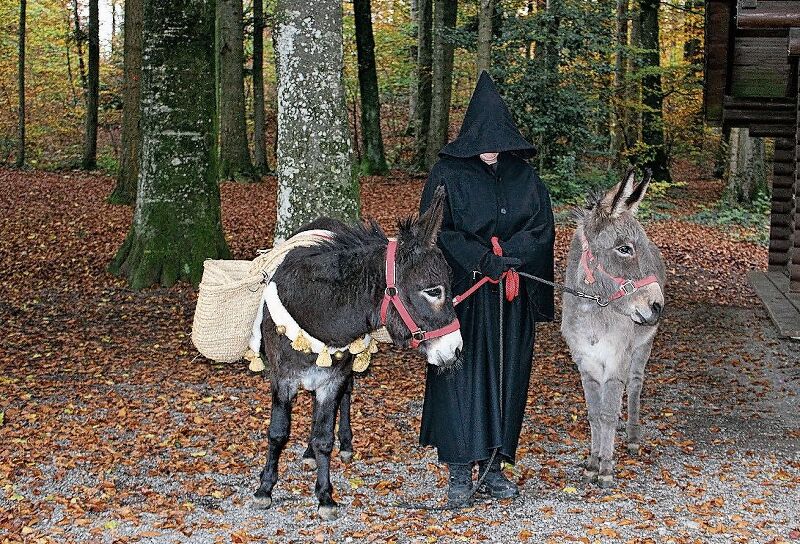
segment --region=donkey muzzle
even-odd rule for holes
[[[448,366],[456,361],[463,347],[463,340],[459,329],[442,336],[428,340],[422,344],[429,364],[436,366]]]
[[[637,308],[635,311],[635,317],[634,321],[641,325],[646,325],[653,326],[657,324],[661,318],[663,306],[656,301],[649,306],[649,312],[643,308]]]

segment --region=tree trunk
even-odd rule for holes
[[[320,0],[314,4],[314,17],[309,16],[309,4],[304,0],[278,0],[276,15],[276,48],[278,88],[278,195],[276,239],[281,240],[304,224],[324,214],[345,220],[355,220],[359,215],[359,188],[352,166],[352,153],[343,79],[343,52],[342,3],[336,0]]]
[[[266,150],[264,89],[263,72],[263,35],[265,26],[264,19],[263,0],[253,0],[254,23],[253,48],[253,65],[252,70],[253,92],[254,147],[254,166],[258,175],[268,174],[270,171],[268,163]]]
[[[455,28],[457,12],[457,0],[435,0],[433,20],[433,60],[431,112],[427,146],[425,156],[425,166],[429,169],[438,160],[438,152],[448,142],[449,114],[451,95],[454,46],[446,40],[445,31]]]
[[[87,105],[85,121],[84,148],[82,160],[82,168],[86,170],[92,170],[96,168],[97,137],[98,124],[99,90],[99,19],[98,0],[89,0],[88,54],[88,68]]]
[[[73,9],[75,29],[74,30],[74,39],[76,43],[76,48],[78,57],[79,71],[79,76],[81,81],[81,85],[84,91],[86,91],[88,87],[85,65],[83,55],[83,44],[86,40],[86,36],[81,28],[80,21],[80,16],[78,0],[73,0]]]
[[[660,61],[659,24],[658,18],[659,12],[659,0],[639,0],[641,33],[642,61],[643,67],[647,70],[642,79],[642,103],[644,107],[642,114],[642,140],[648,146],[647,155],[644,165],[652,170],[654,180],[671,181],[664,141],[664,132],[662,106],[663,102],[663,95],[661,83]]]
[[[25,49],[26,27],[26,0],[20,0],[18,42],[18,137],[16,163],[17,168],[22,168],[25,163],[25,131],[26,127],[25,120]]]
[[[108,201],[113,204],[131,204],[135,203],[139,169],[139,152],[141,144],[140,110],[141,106],[142,37],[142,0],[125,0],[124,9],[123,66],[123,114],[121,134],[121,157],[116,186]]]
[[[727,172],[727,184],[725,195],[729,205],[748,205],[752,204],[757,195],[766,188],[765,146],[762,138],[750,138],[748,128],[732,128],[728,145],[729,157]]]
[[[629,13],[630,21],[630,35],[629,42],[631,50],[628,59],[627,71],[631,74],[636,74],[627,88],[628,92],[626,96],[627,107],[625,108],[626,120],[625,137],[627,149],[633,148],[640,139],[641,129],[641,110],[639,106],[642,102],[641,89],[641,81],[638,76],[641,66],[638,50],[641,46],[641,27],[637,0],[631,0]]]
[[[425,153],[427,146],[431,107],[432,93],[432,26],[433,0],[418,0],[417,5],[418,12],[417,30],[418,34],[417,45],[417,97],[416,108],[414,112],[413,125],[415,139],[414,146],[414,157],[412,161],[412,168],[419,170],[425,170]]]
[[[116,17],[117,13],[116,9],[117,5],[117,0],[110,0],[111,14],[111,25],[110,44],[112,56],[114,52],[115,38],[117,30],[117,24]]]
[[[362,146],[364,151],[360,166],[361,173],[366,175],[381,174],[387,172],[380,122],[380,102],[374,50],[374,41],[372,25],[370,0],[354,0],[355,32],[356,37],[361,113],[361,126]]]
[[[216,40],[218,92],[219,138],[219,180],[249,181],[254,179],[254,171],[250,159],[246,126],[243,64],[244,60],[243,43],[243,11],[242,0],[217,0],[216,15],[217,19]]]
[[[494,12],[494,0],[479,0],[478,21],[477,50],[477,70],[478,76],[484,70],[489,71],[491,67],[491,50],[493,34],[492,24]]]
[[[410,35],[413,41],[409,49],[409,60],[412,65],[412,71],[409,88],[409,108],[408,123],[405,132],[406,137],[414,134],[414,122],[417,100],[418,78],[419,78],[417,66],[418,49],[417,45],[418,35],[418,0],[410,0],[410,26],[411,30]]]
[[[617,163],[621,165],[623,154],[627,148],[625,133],[627,123],[625,97],[626,97],[627,57],[626,53],[628,48],[628,0],[616,0],[616,45],[614,79],[614,86],[615,90],[613,99],[614,103],[614,118],[613,149]]]
[[[229,252],[222,232],[219,189],[216,177],[215,127],[214,40],[215,0],[145,0],[143,13],[142,128],[141,163],[136,207],[130,232],[110,266],[110,271],[127,277],[132,288],[137,289],[157,283],[168,287],[181,279],[197,284],[202,276],[204,260],[208,258],[229,258]]]

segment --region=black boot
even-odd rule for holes
[[[479,490],[483,493],[488,493],[494,498],[502,499],[515,497],[519,495],[519,490],[517,485],[505,477],[501,468],[501,461],[497,455],[492,464],[488,465],[488,460],[479,461],[479,478],[485,473],[488,467],[488,471]]]
[[[473,485],[472,476],[472,464],[448,464],[449,474],[449,484],[447,493],[448,501],[448,506],[469,506],[472,501],[471,493]]]

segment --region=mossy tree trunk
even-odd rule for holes
[[[123,106],[121,158],[116,187],[109,198],[109,203],[129,205],[135,203],[139,166],[139,151],[141,144],[140,109],[141,101],[142,26],[142,0],[125,0],[124,9],[123,66]]]
[[[98,0],[89,0],[88,48],[87,107],[85,121],[84,150],[82,160],[82,168],[88,170],[96,169],[99,93],[99,17]]]
[[[217,0],[216,17],[216,37],[219,129],[219,180],[251,181],[256,179],[250,157],[247,136],[245,113],[243,31],[243,9],[242,0]]]
[[[257,174],[262,175],[270,172],[266,151],[264,87],[263,74],[263,34],[265,26],[262,0],[253,0],[253,26],[254,30],[253,39],[253,65],[252,70],[253,92],[254,149],[254,164]]]
[[[181,0],[169,2],[145,0],[143,26],[142,103],[142,141],[137,201],[131,230],[110,266],[110,271],[127,277],[132,288],[137,289],[157,283],[167,287],[181,279],[197,284],[202,274],[204,260],[208,258],[227,258],[229,253],[221,227],[219,186],[216,177],[215,140],[214,31],[215,0]]]
[[[375,46],[372,25],[370,0],[353,0],[358,63],[358,68],[361,111],[362,140],[364,152],[360,167],[361,173],[368,175],[385,173],[387,169],[382,138],[380,119],[380,101],[374,50]]]
[[[323,214],[345,220],[353,220],[359,216],[359,189],[352,165],[352,152],[345,99],[343,72],[342,4],[336,0],[320,0],[312,5],[304,0],[279,0],[277,5],[275,38],[278,82],[278,197],[276,239],[283,239],[294,230]]]

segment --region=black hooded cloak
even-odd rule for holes
[[[446,185],[447,204],[438,242],[453,272],[453,293],[462,293],[480,278],[480,259],[492,249],[490,238],[498,236],[505,256],[518,258],[523,262],[519,270],[551,280],[553,276],[554,221],[548,191],[526,159],[535,154],[535,149],[520,133],[490,77],[483,71],[472,96],[459,136],[441,150],[422,194],[420,212],[427,210],[438,185]],[[428,369],[420,438],[421,444],[437,446],[440,462],[467,463],[488,458],[497,446],[505,459],[514,461],[520,433],[531,371],[536,322],[553,320],[553,289],[523,277],[519,295],[513,302],[500,302],[498,286],[486,284],[456,308],[464,341],[463,366],[453,372],[441,373],[434,367]],[[499,313],[502,309],[504,322],[502,410],[500,404]],[[497,165],[488,166],[477,155],[486,152],[500,152]]]

